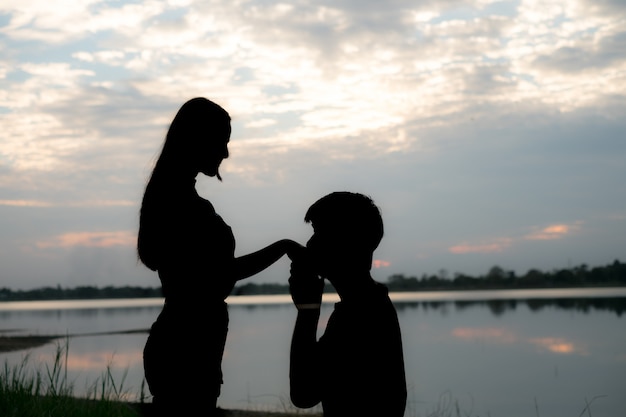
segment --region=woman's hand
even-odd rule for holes
[[[288,239],[283,240],[285,247],[285,252],[292,262],[303,258],[305,255],[306,248],[302,245],[292,240]]]
[[[293,260],[300,257],[305,250],[303,246],[293,240],[287,239],[281,239],[257,251],[234,259],[233,264],[233,275],[236,281],[247,278],[262,271],[277,261],[286,254]]]

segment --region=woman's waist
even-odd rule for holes
[[[164,307],[167,307],[168,309],[183,310],[214,311],[218,312],[227,310],[227,305],[226,300],[220,297],[191,295],[189,294],[178,294],[174,295],[165,295]]]
[[[163,296],[168,300],[185,303],[191,301],[203,303],[215,303],[226,299],[234,287],[234,281],[227,279],[186,279],[182,277],[171,277],[159,274]]]
[[[226,304],[224,303],[220,306],[215,305],[199,309],[196,305],[183,307],[166,302],[161,312],[151,327],[150,334],[154,337],[178,335],[187,338],[195,338],[209,333],[214,338],[218,338],[220,334],[225,336],[228,331],[229,320],[229,316]]]
[[[209,302],[205,299],[202,303],[197,300],[187,300],[187,301],[176,299],[171,300],[166,298],[163,308],[156,321],[163,324],[168,323],[174,323],[178,326],[188,326],[197,324],[201,324],[203,327],[215,325],[221,327],[228,324],[229,319],[228,306],[223,300]]]

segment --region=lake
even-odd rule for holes
[[[420,416],[456,414],[457,406],[462,416],[521,417],[577,417],[581,416],[614,417],[625,415],[626,405],[626,288],[530,290],[398,293],[391,294],[397,309],[403,336],[409,396],[406,417]],[[142,352],[147,336],[145,332],[99,335],[93,333],[122,332],[148,329],[160,311],[162,299],[0,302],[0,336],[32,334],[83,334],[68,339],[68,377],[79,395],[100,379],[108,367],[132,400],[138,399],[143,379]],[[225,382],[217,405],[231,409],[278,410],[291,409],[288,393],[288,361],[291,332],[297,314],[288,295],[229,297],[230,327],[223,364]],[[27,354],[32,365],[50,363],[56,351],[56,343],[37,348],[0,354],[0,360],[17,365]],[[324,326],[336,299],[336,295],[325,295],[320,328]],[[180,358],[181,362],[193,367],[193,361],[202,358]]]

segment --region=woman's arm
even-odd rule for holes
[[[290,239],[282,239],[271,244],[257,251],[234,259],[233,271],[235,280],[238,281],[254,275],[264,270],[280,259],[283,255],[287,254],[292,258],[295,254],[303,249],[302,245]]]

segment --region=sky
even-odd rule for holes
[[[46,286],[159,286],[157,276],[138,262],[135,249],[140,199],[168,127],[179,106],[198,95],[214,100],[231,114],[233,125],[229,158],[221,166],[223,181],[198,176],[198,193],[210,200],[236,234],[238,255],[243,255],[284,237],[305,243],[313,230],[302,220],[308,206],[327,193],[346,190],[368,194],[381,207],[386,233],[374,256],[373,277],[384,282],[392,274],[485,275],[494,265],[521,275],[532,269],[548,271],[582,265],[603,266],[626,257],[626,3],[622,0],[390,0],[276,1],[268,0],[162,1],[0,0],[0,287],[24,290]],[[284,258],[249,281],[287,283],[289,262]]]

